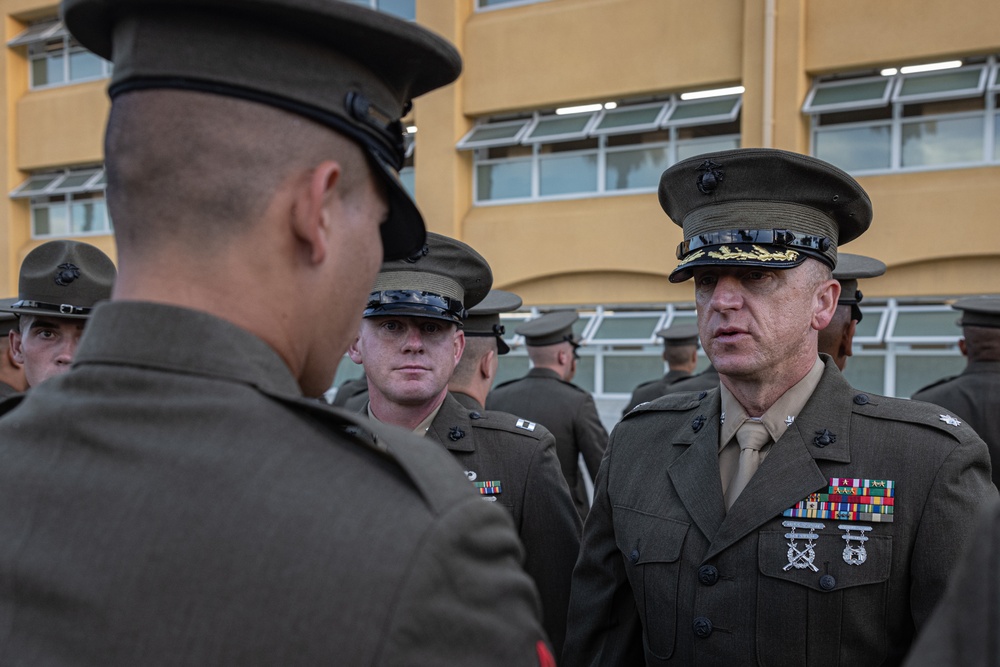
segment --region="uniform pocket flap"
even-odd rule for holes
[[[678,560],[689,525],[691,524],[627,508],[615,506],[615,521],[616,543],[626,559],[634,565],[658,562],[674,562]]]
[[[852,587],[881,583],[888,580],[891,568],[892,537],[888,535],[874,535],[867,533],[867,541],[843,540],[844,531],[821,530],[817,539],[810,541],[802,539],[792,540],[785,537],[785,532],[768,531],[759,533],[758,553],[759,571],[765,576],[796,583],[817,591],[827,593]]]

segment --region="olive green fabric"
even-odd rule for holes
[[[622,414],[623,416],[639,404],[653,400],[668,393],[672,384],[693,376],[685,371],[677,371],[671,370],[660,378],[640,384],[634,389],[629,401],[623,409]]]
[[[87,318],[96,303],[110,298],[117,273],[113,261],[102,251],[93,245],[71,240],[54,240],[42,244],[27,254],[20,267],[18,297],[15,301],[5,300],[0,304],[0,310],[17,314],[45,315],[77,319]]]
[[[592,479],[596,476],[607,442],[607,432],[601,422],[593,397],[589,392],[561,379],[555,371],[542,368],[533,368],[522,378],[506,382],[495,387],[487,397],[486,408],[513,414],[545,426],[556,439],[556,450],[562,470],[581,518],[586,516],[589,504],[585,482],[579,469],[579,459],[581,455]]]
[[[507,354],[511,349],[504,339],[506,332],[499,314],[516,311],[522,304],[522,299],[517,295],[508,291],[492,289],[480,303],[469,309],[463,323],[463,327],[466,336],[481,337],[495,337],[499,355]]]
[[[976,296],[958,300],[953,304],[953,308],[962,312],[959,322],[959,326],[976,326],[996,328],[1000,326],[1000,296]]]
[[[568,342],[576,346],[579,342],[573,331],[572,326],[580,317],[575,311],[567,310],[551,311],[524,323],[515,328],[515,332],[524,336],[526,345],[539,347]]]
[[[829,358],[814,395],[772,449],[730,512],[725,511],[719,471],[720,391],[674,393],[632,410],[614,429],[596,482],[594,503],[585,526],[580,559],[574,572],[567,641],[561,665],[743,665],[754,655],[757,663],[779,667],[881,665],[898,665],[944,592],[945,584],[973,530],[971,519],[982,505],[998,497],[990,478],[987,447],[969,427],[942,421],[939,410],[920,403],[862,393],[850,387]],[[791,567],[787,520],[782,513],[815,492],[825,492],[833,477],[892,480],[895,486],[893,523],[816,519],[823,525],[814,544],[816,569]],[[867,560],[859,565],[846,563],[843,525],[868,527]]]
[[[434,443],[368,422],[303,396],[285,363],[265,342],[242,329],[204,313],[164,305],[124,302],[99,306],[84,333],[72,371],[31,390],[15,408],[8,399],[0,429],[0,605],[5,621],[0,629],[0,665],[100,665],[104,667],[199,665],[267,665],[536,664],[538,642],[544,640],[535,588],[520,566],[523,552],[508,513],[477,498],[455,460]]]

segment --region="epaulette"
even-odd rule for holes
[[[474,428],[481,428],[511,433],[538,441],[549,433],[545,427],[535,422],[505,412],[489,410],[470,411],[470,420]]]
[[[923,387],[914,393],[914,396],[922,392],[933,388],[954,380],[960,376],[956,375],[942,378],[928,385]]]
[[[969,437],[978,437],[965,421],[939,406],[921,401],[888,397],[859,391],[852,399],[854,413],[874,418],[923,425],[945,433],[959,441]]]
[[[703,390],[699,391],[670,393],[650,401],[638,404],[621,419],[624,419],[645,412],[655,412],[670,411],[675,412],[691,410],[699,406],[704,399],[714,390]]]

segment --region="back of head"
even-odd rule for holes
[[[1000,361],[1000,296],[978,296],[961,299],[952,304],[954,309],[962,311],[962,315],[958,323],[962,327],[969,361]]]

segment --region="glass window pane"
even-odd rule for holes
[[[539,165],[540,173],[540,196],[546,196],[585,192],[592,192],[597,190],[597,153],[586,153],[584,154],[546,156],[540,159]]]
[[[817,130],[814,135],[814,155],[849,172],[855,171],[890,169],[891,151],[890,145],[891,131],[889,124],[836,129],[827,129]]]
[[[530,366],[528,357],[524,355],[507,354],[498,356],[499,364],[497,374],[493,384],[495,386],[504,382],[522,377],[527,374]]]
[[[515,329],[530,319],[530,314],[522,314],[524,315],[512,316],[507,316],[501,315],[501,325],[505,328],[504,339],[509,343],[517,336]]]
[[[362,365],[354,363],[350,358],[345,355],[340,362],[336,371],[332,387],[338,387],[344,382],[350,379],[360,378],[364,374],[364,369]]]
[[[525,143],[559,137],[572,137],[581,136],[595,114],[590,113],[561,116],[550,116],[541,118],[534,127],[522,141]]]
[[[963,370],[966,364],[965,358],[959,354],[947,355],[912,356],[896,355],[896,388],[895,395],[899,397],[910,397],[914,393],[925,386],[941,378],[958,374]]]
[[[592,355],[581,355],[581,357],[577,362],[577,367],[575,376],[571,380],[573,383],[591,393],[595,392],[595,357]]]
[[[1000,113],[997,113],[994,117],[994,142],[993,161],[1000,161]]]
[[[32,223],[34,236],[46,236],[50,234],[51,225],[48,207],[32,207]]]
[[[683,121],[697,120],[719,116],[728,116],[732,114],[741,99],[728,97],[692,102],[679,102],[669,117],[667,122],[672,123]]]
[[[666,146],[624,151],[607,152],[606,158],[605,189],[609,191],[644,188],[657,188],[662,172],[669,166],[669,151]]]
[[[849,383],[857,389],[877,394],[884,394],[885,357],[880,355],[854,355],[849,358],[843,374]]]
[[[487,146],[493,144],[501,144],[515,141],[518,134],[531,120],[525,119],[520,121],[480,125],[472,129],[458,144],[459,148],[473,148],[479,146]]]
[[[50,84],[49,59],[45,58],[31,59],[31,80],[30,85],[33,87],[40,87]]]
[[[46,219],[45,227],[46,231],[36,231],[36,235],[68,236],[71,234],[69,221],[69,214],[68,207],[64,204],[49,204],[33,209],[34,217],[38,221],[40,211],[45,211],[43,215]],[[38,224],[35,229],[39,229]]]
[[[54,190],[54,192],[63,192],[77,189],[84,185],[88,181],[95,176],[96,172],[72,172],[63,179]]]
[[[407,193],[409,193],[411,197],[414,197],[415,177],[415,173],[414,168],[410,167],[402,169],[399,173],[399,177],[402,184]]]
[[[48,57],[45,61],[46,69],[46,84],[50,84],[61,83],[65,81],[64,66],[64,56],[60,54]]]
[[[79,233],[84,234],[105,231],[109,230],[106,207],[103,200],[73,201],[70,206],[71,210],[72,226],[73,233]]]
[[[581,314],[578,320],[575,321],[572,326],[572,331],[578,339],[581,338],[584,331],[593,318],[593,315],[589,314],[585,315]]]
[[[80,50],[71,53],[69,63],[70,68],[69,77],[70,81],[77,81],[86,79],[99,78],[103,75],[102,59],[95,55],[87,51]]]
[[[889,334],[889,338],[933,336],[941,337],[946,336],[958,338],[961,334],[961,330],[956,323],[960,313],[951,309],[938,311],[902,311],[898,312],[894,330]]]
[[[981,67],[969,69],[957,69],[925,74],[912,74],[904,76],[903,81],[894,99],[899,99],[938,94],[957,93],[964,91],[975,91],[979,89],[979,84],[983,71]]]
[[[660,314],[638,317],[604,317],[592,338],[596,340],[632,340],[637,339],[646,340],[651,338],[661,318]]]
[[[415,0],[378,0],[378,9],[385,12],[407,20],[415,21]]]
[[[854,83],[834,86],[818,86],[808,107],[805,111],[810,111],[819,107],[836,106],[854,107],[866,103],[880,103],[887,102],[886,95],[888,87],[892,79],[887,77],[883,79],[872,80],[870,79]]]
[[[520,160],[507,162],[477,165],[477,201],[483,201],[519,198],[526,198],[531,196],[531,162],[526,160]]]
[[[626,128],[630,130],[636,128],[655,127],[658,119],[666,104],[659,104],[654,106],[622,107],[606,111],[604,115],[593,131],[597,133],[609,132]]]
[[[677,151],[678,160],[683,160],[703,153],[740,148],[739,147],[740,140],[739,136],[731,136],[727,137],[720,137],[716,139],[700,139],[696,141],[682,141],[678,142]]]
[[[901,166],[906,167],[959,163],[978,162],[983,161],[983,117],[978,117],[952,119],[930,120],[921,122],[905,123],[902,127],[902,155]]]
[[[664,372],[664,363],[662,357],[658,354],[640,356],[636,355],[620,356],[604,355],[604,368],[603,389],[604,393],[631,393],[637,385],[643,382],[660,378]]]
[[[880,311],[869,311],[862,308],[863,318],[856,326],[855,338],[870,338],[876,336],[878,332],[878,328],[883,315]]]
[[[14,191],[13,196],[20,197],[25,197],[39,192],[64,175],[62,174],[39,174],[31,177]]]
[[[688,324],[697,326],[697,315],[695,311],[683,311],[675,313],[673,319],[670,321],[669,326],[675,326],[679,324]]]

